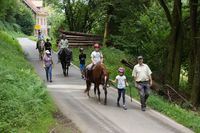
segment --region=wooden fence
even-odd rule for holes
[[[67,38],[69,42],[70,47],[86,47],[91,46],[95,43],[101,43],[102,41],[102,37],[98,35],[84,33],[78,32],[72,32],[60,31],[62,35],[63,33]]]

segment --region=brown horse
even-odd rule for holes
[[[43,59],[45,47],[44,48],[45,41],[43,40],[38,40],[37,44],[36,49],[38,49],[39,55],[39,59],[42,60]]]
[[[96,65],[93,70],[90,70],[89,74],[87,74],[88,76],[86,82],[87,87],[85,91],[86,94],[87,92],[88,97],[90,97],[89,93],[91,86],[92,83],[94,83],[94,93],[96,97],[96,89],[98,92],[98,100],[100,103],[100,92],[99,85],[102,85],[104,90],[105,96],[104,103],[106,106],[107,102],[107,86],[109,79],[109,74],[104,64],[100,64],[100,63]],[[86,71],[88,71],[87,69]]]

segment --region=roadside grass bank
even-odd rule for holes
[[[153,92],[152,93],[148,100],[148,105],[149,107],[162,113],[171,118],[177,122],[191,129],[196,133],[200,133],[200,116],[198,112],[193,112],[182,108],[176,104],[168,102],[167,100]],[[124,52],[114,48],[102,48],[101,50],[104,56],[104,62],[106,66],[110,73],[110,79],[114,79],[115,77],[118,73],[117,71],[120,66],[123,66],[120,61],[122,60],[120,59],[126,59],[131,60],[130,56],[125,55]],[[128,86],[127,90],[127,94],[130,95],[130,89],[131,87],[131,93],[133,98],[139,101],[139,96],[137,91],[135,87],[134,88],[133,80],[131,74],[132,74],[132,70],[124,66],[125,68],[125,75],[127,76],[130,86],[130,88]],[[77,66],[79,66],[79,49],[77,48],[73,48],[73,63]],[[85,52],[87,57],[86,62],[88,65],[91,61],[90,53],[91,55],[92,49],[88,48],[84,50],[84,54]]]
[[[1,115],[0,124],[0,132],[4,133],[15,132],[25,133],[29,132],[34,133],[41,133],[48,132],[51,127],[55,124],[55,120],[53,117],[52,113],[56,111],[56,107],[53,103],[52,99],[47,95],[46,87],[34,71],[34,70],[30,64],[28,64],[24,57],[22,50],[17,41],[8,33],[0,31],[0,74],[0,117]]]

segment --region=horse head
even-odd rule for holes
[[[102,84],[104,88],[106,88],[109,80],[109,73],[104,64],[100,64],[102,69],[101,80],[102,78]]]

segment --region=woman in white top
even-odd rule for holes
[[[125,97],[126,89],[125,89],[127,85],[128,87],[128,82],[127,82],[125,74],[124,76],[125,69],[121,67],[118,69],[119,75],[117,75],[114,81],[111,81],[115,83],[117,82],[118,94],[117,102],[117,106],[120,107],[120,106],[119,102],[122,95],[123,98],[123,107],[126,111],[127,107],[125,105]]]

